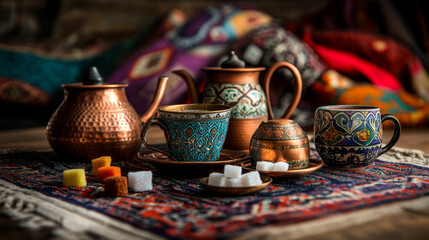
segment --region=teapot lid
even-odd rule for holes
[[[104,80],[98,70],[97,67],[93,66],[88,70],[88,71],[82,81],[83,85],[102,85]]]
[[[81,83],[65,84],[61,85],[65,88],[70,88],[68,87],[75,88],[110,88],[125,87],[128,85],[126,84],[105,84],[103,79],[96,66],[91,66],[86,75],[83,78]]]
[[[265,68],[264,67],[246,68],[245,65],[245,61],[241,60],[235,53],[234,51],[231,51],[228,58],[221,63],[221,67],[209,67],[203,68],[200,70],[205,71],[213,71],[234,72],[257,72],[265,70]]]

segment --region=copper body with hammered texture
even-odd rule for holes
[[[303,169],[309,167],[310,155],[309,139],[305,132],[295,121],[287,119],[278,119],[276,120],[263,121],[259,126],[253,135],[250,144],[250,154],[253,166],[258,161],[283,162],[287,162],[289,165],[289,169]]]
[[[61,157],[73,160],[86,161],[102,156],[111,156],[114,161],[123,160],[128,160],[134,157],[141,145],[140,137],[141,127],[140,118],[127,100],[124,89],[126,84],[87,85],[77,84],[67,84],[63,86],[65,93],[65,97],[63,101],[49,121],[47,128],[47,137],[50,144],[54,151]]]
[[[129,160],[135,158],[141,145],[141,135],[142,124],[152,117],[161,101],[166,89],[168,78],[164,76],[160,76],[151,102],[146,112],[139,116],[129,102],[124,91],[127,84],[103,84],[102,79],[95,67],[90,69],[87,79],[86,77],[83,83],[63,84],[65,95],[64,99],[49,121],[47,127],[47,137],[51,147],[61,158],[79,161],[88,161],[101,156],[111,156],[113,161]],[[196,96],[191,96],[191,101],[196,102]]]

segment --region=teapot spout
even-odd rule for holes
[[[140,121],[144,124],[145,123],[152,117],[159,105],[164,95],[166,88],[168,80],[168,77],[164,76],[161,76],[158,81],[154,96],[151,103],[145,113],[140,117]],[[189,73],[184,70],[178,70],[172,72],[178,75],[184,79],[188,88],[188,93],[190,97],[190,102],[193,103],[198,103],[198,92],[196,86],[192,77]]]
[[[160,76],[158,81],[154,96],[146,112],[141,115],[140,120],[143,124],[146,122],[152,117],[160,103],[162,99],[165,92],[168,80],[168,77],[164,76]]]

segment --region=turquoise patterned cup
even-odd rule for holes
[[[327,165],[334,168],[343,169],[360,169],[372,163],[376,158],[390,149],[398,141],[401,129],[399,121],[393,116],[389,114],[381,115],[379,107],[355,105],[333,105],[331,106],[323,106],[316,109],[314,129],[315,141],[316,150]],[[382,144],[382,122],[389,120],[394,124],[394,134],[384,147]]]
[[[174,105],[157,108],[156,117],[152,118],[143,126],[142,135],[142,142],[148,149],[159,152],[165,155],[170,159],[176,161],[215,161],[218,159],[225,140],[231,113],[231,108],[223,105],[213,104],[182,104],[178,105]],[[164,131],[168,148],[168,150],[161,149],[147,143],[145,136],[149,127],[153,124],[158,125]]]

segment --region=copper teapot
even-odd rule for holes
[[[288,68],[292,73],[295,79],[294,90],[294,96],[288,108],[284,113],[282,118],[288,118],[297,106],[301,98],[302,86],[301,76],[296,67],[289,63],[285,62],[279,62],[270,67],[262,80],[264,91],[259,83],[259,77],[261,72],[266,69],[262,67],[246,68],[244,62],[237,57],[234,52],[231,52],[230,57],[220,65],[222,67],[207,67],[200,69],[206,73],[206,85],[205,85],[202,99],[203,103],[223,104],[232,107],[231,116],[227,135],[225,141],[224,147],[228,149],[239,150],[248,150],[249,148],[251,137],[261,122],[270,119],[274,119],[274,115],[272,110],[270,96],[269,88],[271,77],[277,69],[284,67]],[[194,82],[190,74],[184,70],[177,70],[172,72],[185,79],[188,85],[192,85]],[[189,89],[191,97],[197,95],[195,85]]]
[[[87,76],[82,83],[66,84],[62,85],[66,96],[49,121],[47,127],[47,138],[50,145],[55,152],[63,159],[69,159],[77,161],[87,161],[102,156],[111,156],[113,161],[129,160],[135,157],[141,145],[141,124],[149,119],[154,113],[160,102],[165,91],[168,78],[163,76],[159,78],[155,94],[149,107],[140,118],[127,99],[124,91],[127,84],[103,84],[102,79],[96,68],[92,67]]]

